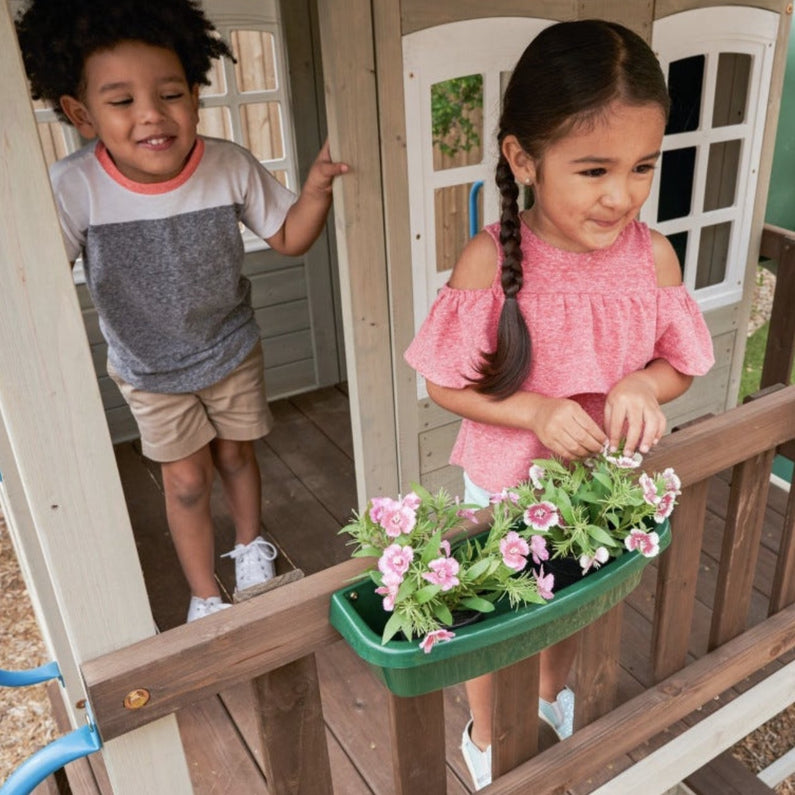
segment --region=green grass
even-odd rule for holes
[[[745,354],[738,400],[738,404],[742,404],[744,398],[758,390],[760,382],[769,328],[769,321],[755,331],[748,339]],[[790,383],[795,383],[795,364],[790,375]]]

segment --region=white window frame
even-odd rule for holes
[[[696,148],[695,169],[691,201],[691,212],[684,217],[661,222],[657,221],[661,169],[656,169],[651,193],[639,216],[651,227],[666,235],[688,232],[686,256],[683,265],[685,283],[704,312],[741,301],[743,294],[767,105],[779,19],[779,13],[754,8],[730,6],[717,6],[681,12],[656,21],[653,28],[653,47],[667,76],[671,62],[698,55],[706,56],[698,130],[664,136],[662,152],[689,147]],[[740,124],[712,128],[712,119],[719,57],[721,53],[740,53],[751,55],[751,68],[744,121]],[[740,155],[734,201],[730,206],[708,211],[703,210],[710,145],[715,142],[741,140]],[[732,227],[725,275],[721,283],[695,289],[701,228],[730,221]]]

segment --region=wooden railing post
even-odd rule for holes
[[[709,643],[709,650],[714,649],[743,632],[746,624],[762,530],[772,464],[775,453],[775,447],[750,458],[735,466],[733,472],[713,612]]]
[[[679,500],[679,504],[671,518],[671,528],[672,540],[669,549],[660,557],[656,593],[656,608],[654,614],[652,632],[652,668],[654,681],[659,682],[684,667],[686,661],[695,601],[696,588],[707,503],[708,479],[684,488]]]
[[[396,795],[415,795],[419,793],[444,793],[446,789],[445,728],[444,721],[443,690],[437,690],[423,695],[408,697],[399,697],[388,691],[394,783]]]
[[[791,489],[788,501],[783,524],[782,535],[771,592],[769,611],[770,615],[778,612],[789,605],[795,603],[795,489]]]
[[[587,725],[613,709],[616,705],[620,662],[621,633],[624,602],[619,602],[616,606],[582,629],[579,634],[578,651],[575,668],[576,679],[575,730]]]
[[[537,654],[495,671],[493,676],[492,739],[492,772],[495,779],[532,757],[538,752],[538,722],[537,709],[539,694],[539,657]]]

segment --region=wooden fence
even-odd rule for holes
[[[493,762],[495,777],[490,793],[556,793],[605,769],[610,760],[622,756],[795,647],[795,490],[789,498],[767,621],[745,630],[773,456],[779,446],[795,438],[795,386],[780,388],[742,406],[694,424],[665,438],[645,462],[651,469],[673,465],[683,483],[680,504],[672,518],[672,544],[660,559],[650,658],[656,685],[624,704],[616,707],[621,603],[582,631],[578,670],[578,731],[567,741],[536,755],[538,728],[534,710],[526,710],[538,688],[538,658],[534,656],[496,672]],[[274,793],[332,793],[314,652],[339,638],[328,622],[329,596],[364,568],[363,560],[350,560],[190,625],[182,626],[85,663],[82,667],[93,712],[104,742],[198,700],[245,681],[253,681],[259,701],[267,777]],[[397,793],[445,792],[444,720],[442,691],[409,698],[389,695],[395,788]],[[709,477],[733,467],[708,654],[686,666],[688,641],[694,608]]]

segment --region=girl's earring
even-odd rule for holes
[[[530,186],[531,182],[531,180],[529,177],[525,177],[524,182],[524,183],[526,186]]]

